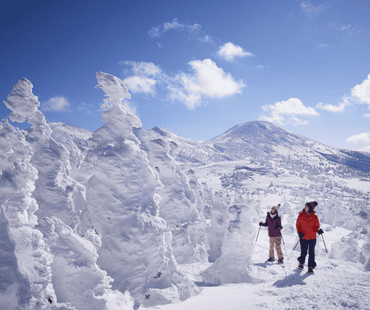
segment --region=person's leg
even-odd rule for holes
[[[269,258],[275,259],[274,258],[274,249],[275,237],[270,237],[270,245]]]
[[[281,247],[281,237],[276,237],[276,241],[275,246],[277,252],[278,258],[278,259],[282,259],[283,257],[283,255]]]
[[[298,259],[298,261],[302,264],[306,263],[305,262],[306,256],[307,256],[308,244],[307,240],[306,240],[302,238],[300,239],[301,247],[301,255]]]
[[[316,239],[312,239],[311,241],[310,239],[308,243],[309,247],[309,254],[308,267],[316,268],[315,255],[315,251]]]

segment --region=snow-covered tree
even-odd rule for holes
[[[99,84],[97,87],[102,89],[108,98],[103,106],[102,119],[104,123],[102,127],[94,131],[92,138],[88,141],[90,149],[82,166],[83,173],[87,176],[87,204],[89,212],[89,217],[94,228],[101,237],[101,246],[98,251],[98,265],[103,269],[114,279],[113,287],[122,292],[129,290],[132,296],[139,302],[145,305],[151,305],[162,304],[182,300],[196,294],[197,290],[193,282],[188,279],[178,271],[176,262],[172,253],[171,236],[167,229],[165,220],[159,216],[159,206],[161,198],[158,192],[162,186],[156,172],[150,167],[147,155],[139,146],[139,141],[133,133],[133,128],[141,127],[141,121],[122,104],[122,99],[131,98],[123,82],[116,77],[102,72],[97,72],[97,79]]]

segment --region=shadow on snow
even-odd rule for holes
[[[274,283],[273,282],[273,286],[278,287],[287,287],[297,285],[305,285],[307,284],[303,281],[310,275],[307,273],[306,273],[302,276],[301,277],[302,270],[296,270],[295,269],[294,274],[289,275],[283,279],[279,280]]]

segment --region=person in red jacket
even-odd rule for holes
[[[298,269],[302,269],[307,255],[307,250],[309,255],[308,264],[308,273],[313,273],[313,269],[316,267],[315,256],[316,233],[321,234],[324,232],[320,228],[320,224],[318,218],[315,213],[314,209],[318,204],[316,201],[312,202],[306,203],[304,210],[299,214],[296,225],[298,234],[300,239],[301,250],[301,254],[298,258],[299,264]]]
[[[265,223],[260,222],[259,225],[262,226],[267,226],[268,228],[268,234],[270,238],[270,246],[269,257],[268,262],[272,262],[275,260],[274,257],[274,244],[276,249],[278,257],[278,263],[281,264],[283,263],[283,254],[281,248],[281,240],[282,236],[281,234],[281,230],[283,227],[281,224],[281,218],[278,214],[278,211],[280,207],[280,204],[277,206],[272,207],[271,212],[268,212],[266,218]]]

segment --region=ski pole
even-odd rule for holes
[[[297,246],[299,242],[299,239],[298,241],[294,248],[293,247],[293,252]]]
[[[281,235],[283,242],[284,247],[286,254],[286,256],[288,259],[289,260],[288,252],[287,251],[283,237],[282,233]]]
[[[325,242],[323,236],[323,234],[321,234],[324,244],[326,252],[327,253],[328,253]]]
[[[260,225],[257,236],[256,241],[257,242],[258,237],[261,226]]]

